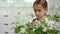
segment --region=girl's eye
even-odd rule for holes
[[[37,11],[35,10],[34,10],[35,12]]]
[[[37,10],[40,12],[41,12],[41,10]]]

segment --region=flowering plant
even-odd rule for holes
[[[34,27],[37,25],[35,24],[32,25],[33,29],[32,30],[28,27],[31,25],[27,24],[18,26],[16,26],[15,31],[15,33],[22,34],[58,34],[59,30],[56,29],[54,23],[54,21],[53,23],[52,21],[53,25],[49,25],[52,23],[48,23],[48,25],[45,20],[41,20],[40,23],[39,27],[38,28]],[[60,16],[59,15],[55,15],[51,17],[50,15],[47,15],[47,18],[50,20],[56,21],[55,22],[60,21],[60,18],[59,20]],[[49,22],[50,22],[50,21],[49,20]]]

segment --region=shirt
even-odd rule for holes
[[[41,25],[40,20],[39,22],[36,18],[32,20],[30,20],[29,25],[34,28],[38,28],[40,25],[44,28],[47,29],[42,25]],[[43,19],[47,22],[44,22],[48,25],[49,29],[53,29],[57,27],[55,27],[55,22],[51,20],[47,19],[49,18],[45,18]]]

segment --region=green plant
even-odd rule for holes
[[[57,14],[52,15],[52,16],[49,14],[46,15],[49,20],[52,20],[56,22],[60,22],[60,15],[56,13]]]
[[[55,22],[60,22],[60,15],[56,14],[53,16],[53,20],[57,21]]]
[[[29,24],[22,25],[18,26],[16,26],[15,31],[15,33],[19,33],[20,32],[23,34],[49,34],[47,33],[52,34],[57,34],[59,31],[60,33],[60,31],[54,28],[53,29],[49,29],[49,28],[45,20],[41,20],[40,23],[41,21],[41,25],[37,28],[34,27],[36,25],[33,25],[34,30],[35,29],[34,31],[29,29]],[[52,16],[49,14],[47,14],[47,18],[50,20],[52,20],[58,22],[60,21],[60,15],[56,14]],[[25,28],[26,31],[23,33],[21,31],[21,28]],[[47,31],[43,31],[44,28],[45,26],[46,30]],[[17,23],[19,23],[18,21]],[[44,27],[42,27],[43,25]],[[25,25],[26,25],[26,26],[25,27]]]
[[[15,31],[15,33],[19,33],[21,30],[21,28],[24,28],[24,25],[19,25],[21,26],[16,26]]]

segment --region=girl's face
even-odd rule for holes
[[[37,18],[42,18],[44,15],[45,17],[45,15],[48,11],[48,9],[46,7],[45,9],[40,5],[34,5],[34,8],[33,6],[35,14]]]

